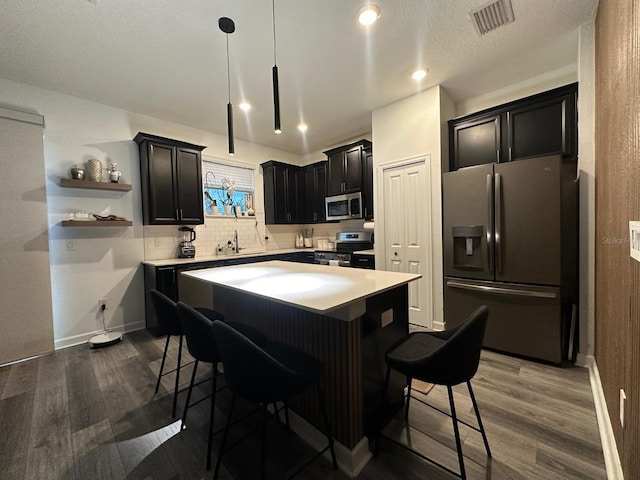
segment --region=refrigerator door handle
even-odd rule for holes
[[[492,235],[493,227],[494,202],[493,189],[493,176],[487,173],[486,180],[487,207],[486,232],[487,256],[488,268],[489,272],[493,272],[493,253],[494,249],[493,242],[493,233]]]
[[[502,175],[496,172],[495,177],[494,204],[495,223],[494,232],[496,266],[497,273],[502,273],[502,260],[501,237],[501,214],[502,180]]]
[[[524,290],[502,287],[495,287],[484,285],[479,285],[462,282],[451,280],[447,280],[446,284],[448,287],[493,294],[515,296],[553,299],[557,298],[556,293],[550,292],[545,292],[530,290]]]

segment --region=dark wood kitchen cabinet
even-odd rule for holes
[[[469,166],[495,162],[500,163],[533,157],[560,154],[568,158],[577,156],[577,105],[578,83],[572,84],[449,121],[450,149],[449,171]]]
[[[302,171],[304,176],[304,215],[302,219],[302,223],[316,223],[326,221],[325,199],[327,190],[327,162],[322,161],[303,167]]]
[[[371,220],[374,216],[374,201],[373,178],[373,153],[366,153],[363,171],[363,187],[362,191],[363,213],[365,220]]]
[[[344,193],[356,192],[362,190],[365,155],[371,152],[371,142],[364,139],[357,142],[332,149],[324,152],[327,156],[328,169],[327,176],[327,195],[338,195]]]
[[[139,132],[134,139],[139,146],[142,192],[144,225],[191,225],[204,223],[202,180],[201,151],[206,147]]]
[[[261,164],[263,171],[265,224],[287,224],[300,222],[298,195],[299,188],[298,184],[300,177],[300,168],[296,166],[290,165],[272,160]]]

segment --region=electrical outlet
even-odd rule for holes
[[[161,239],[157,237],[155,237],[154,241],[155,247],[160,248],[161,246]]]
[[[620,389],[620,410],[619,408],[620,414],[620,422],[622,427],[624,428],[625,409],[626,395],[624,391],[624,389]]]
[[[98,306],[99,310],[106,310],[107,308],[107,306],[108,298],[100,298],[98,301]]]
[[[76,249],[75,241],[73,240],[67,240],[65,241],[66,251],[75,251]]]

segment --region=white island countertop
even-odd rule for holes
[[[258,263],[196,270],[183,272],[183,276],[212,284],[229,288],[245,293],[316,313],[346,320],[351,320],[364,313],[366,298],[403,285],[420,278],[421,275],[396,272],[350,268],[315,264],[308,264],[280,261],[270,261]]]

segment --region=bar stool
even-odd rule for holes
[[[215,405],[217,389],[218,371],[218,364],[221,360],[221,355],[212,330],[212,317],[219,323],[223,323],[224,317],[219,313],[209,309],[206,316],[200,311],[182,302],[177,302],[177,310],[190,354],[195,360],[181,424],[185,425],[188,409],[192,406],[190,402],[196,376],[197,369],[200,362],[211,363],[213,370],[212,389],[210,394],[211,400],[207,452],[207,470],[211,469],[211,453],[213,433]],[[235,328],[242,330],[244,334],[258,344],[266,344],[266,336],[258,330],[248,326],[234,322],[230,322]]]
[[[176,417],[177,396],[179,392],[180,369],[185,366],[194,362],[181,365],[183,343],[183,332],[176,307],[176,303],[168,297],[156,289],[150,289],[150,296],[156,312],[160,331],[166,335],[166,340],[159,372],[155,388],[154,395],[158,393],[159,388],[162,377],[175,372],[175,383],[173,396],[172,417]],[[166,358],[171,336],[179,336],[178,356],[176,368],[165,372],[164,369]]]
[[[267,405],[280,401],[286,405],[288,399],[312,386],[316,387],[328,445],[296,470],[289,478],[295,476],[314,460],[329,449],[334,467],[337,471],[337,463],[334,448],[334,441],[331,434],[326,410],[325,401],[320,382],[323,371],[323,365],[318,359],[302,351],[281,343],[270,342],[260,346],[232,326],[216,320],[212,327],[223,362],[226,382],[233,395],[218,456],[213,478],[217,480],[237,396],[251,402],[262,404],[260,478],[264,480],[266,473],[266,424],[268,416]]]
[[[447,387],[451,414],[438,409],[425,402],[421,402],[451,417],[452,419],[458,457],[460,473],[454,471],[399,442],[398,444],[430,462],[461,478],[466,479],[462,448],[458,426],[458,421],[481,433],[488,458],[491,458],[491,452],[470,381],[476,373],[479,363],[481,349],[489,311],[485,305],[477,309],[459,326],[450,330],[435,332],[414,332],[396,342],[387,351],[385,357],[388,366],[384,390],[384,400],[392,368],[407,377],[408,385],[406,400],[405,421],[408,422],[409,403],[411,398],[411,384],[413,378],[426,382]],[[467,384],[477,420],[478,428],[458,419],[456,413],[452,387],[464,382]],[[377,456],[383,427],[381,413],[381,424],[373,456]]]

